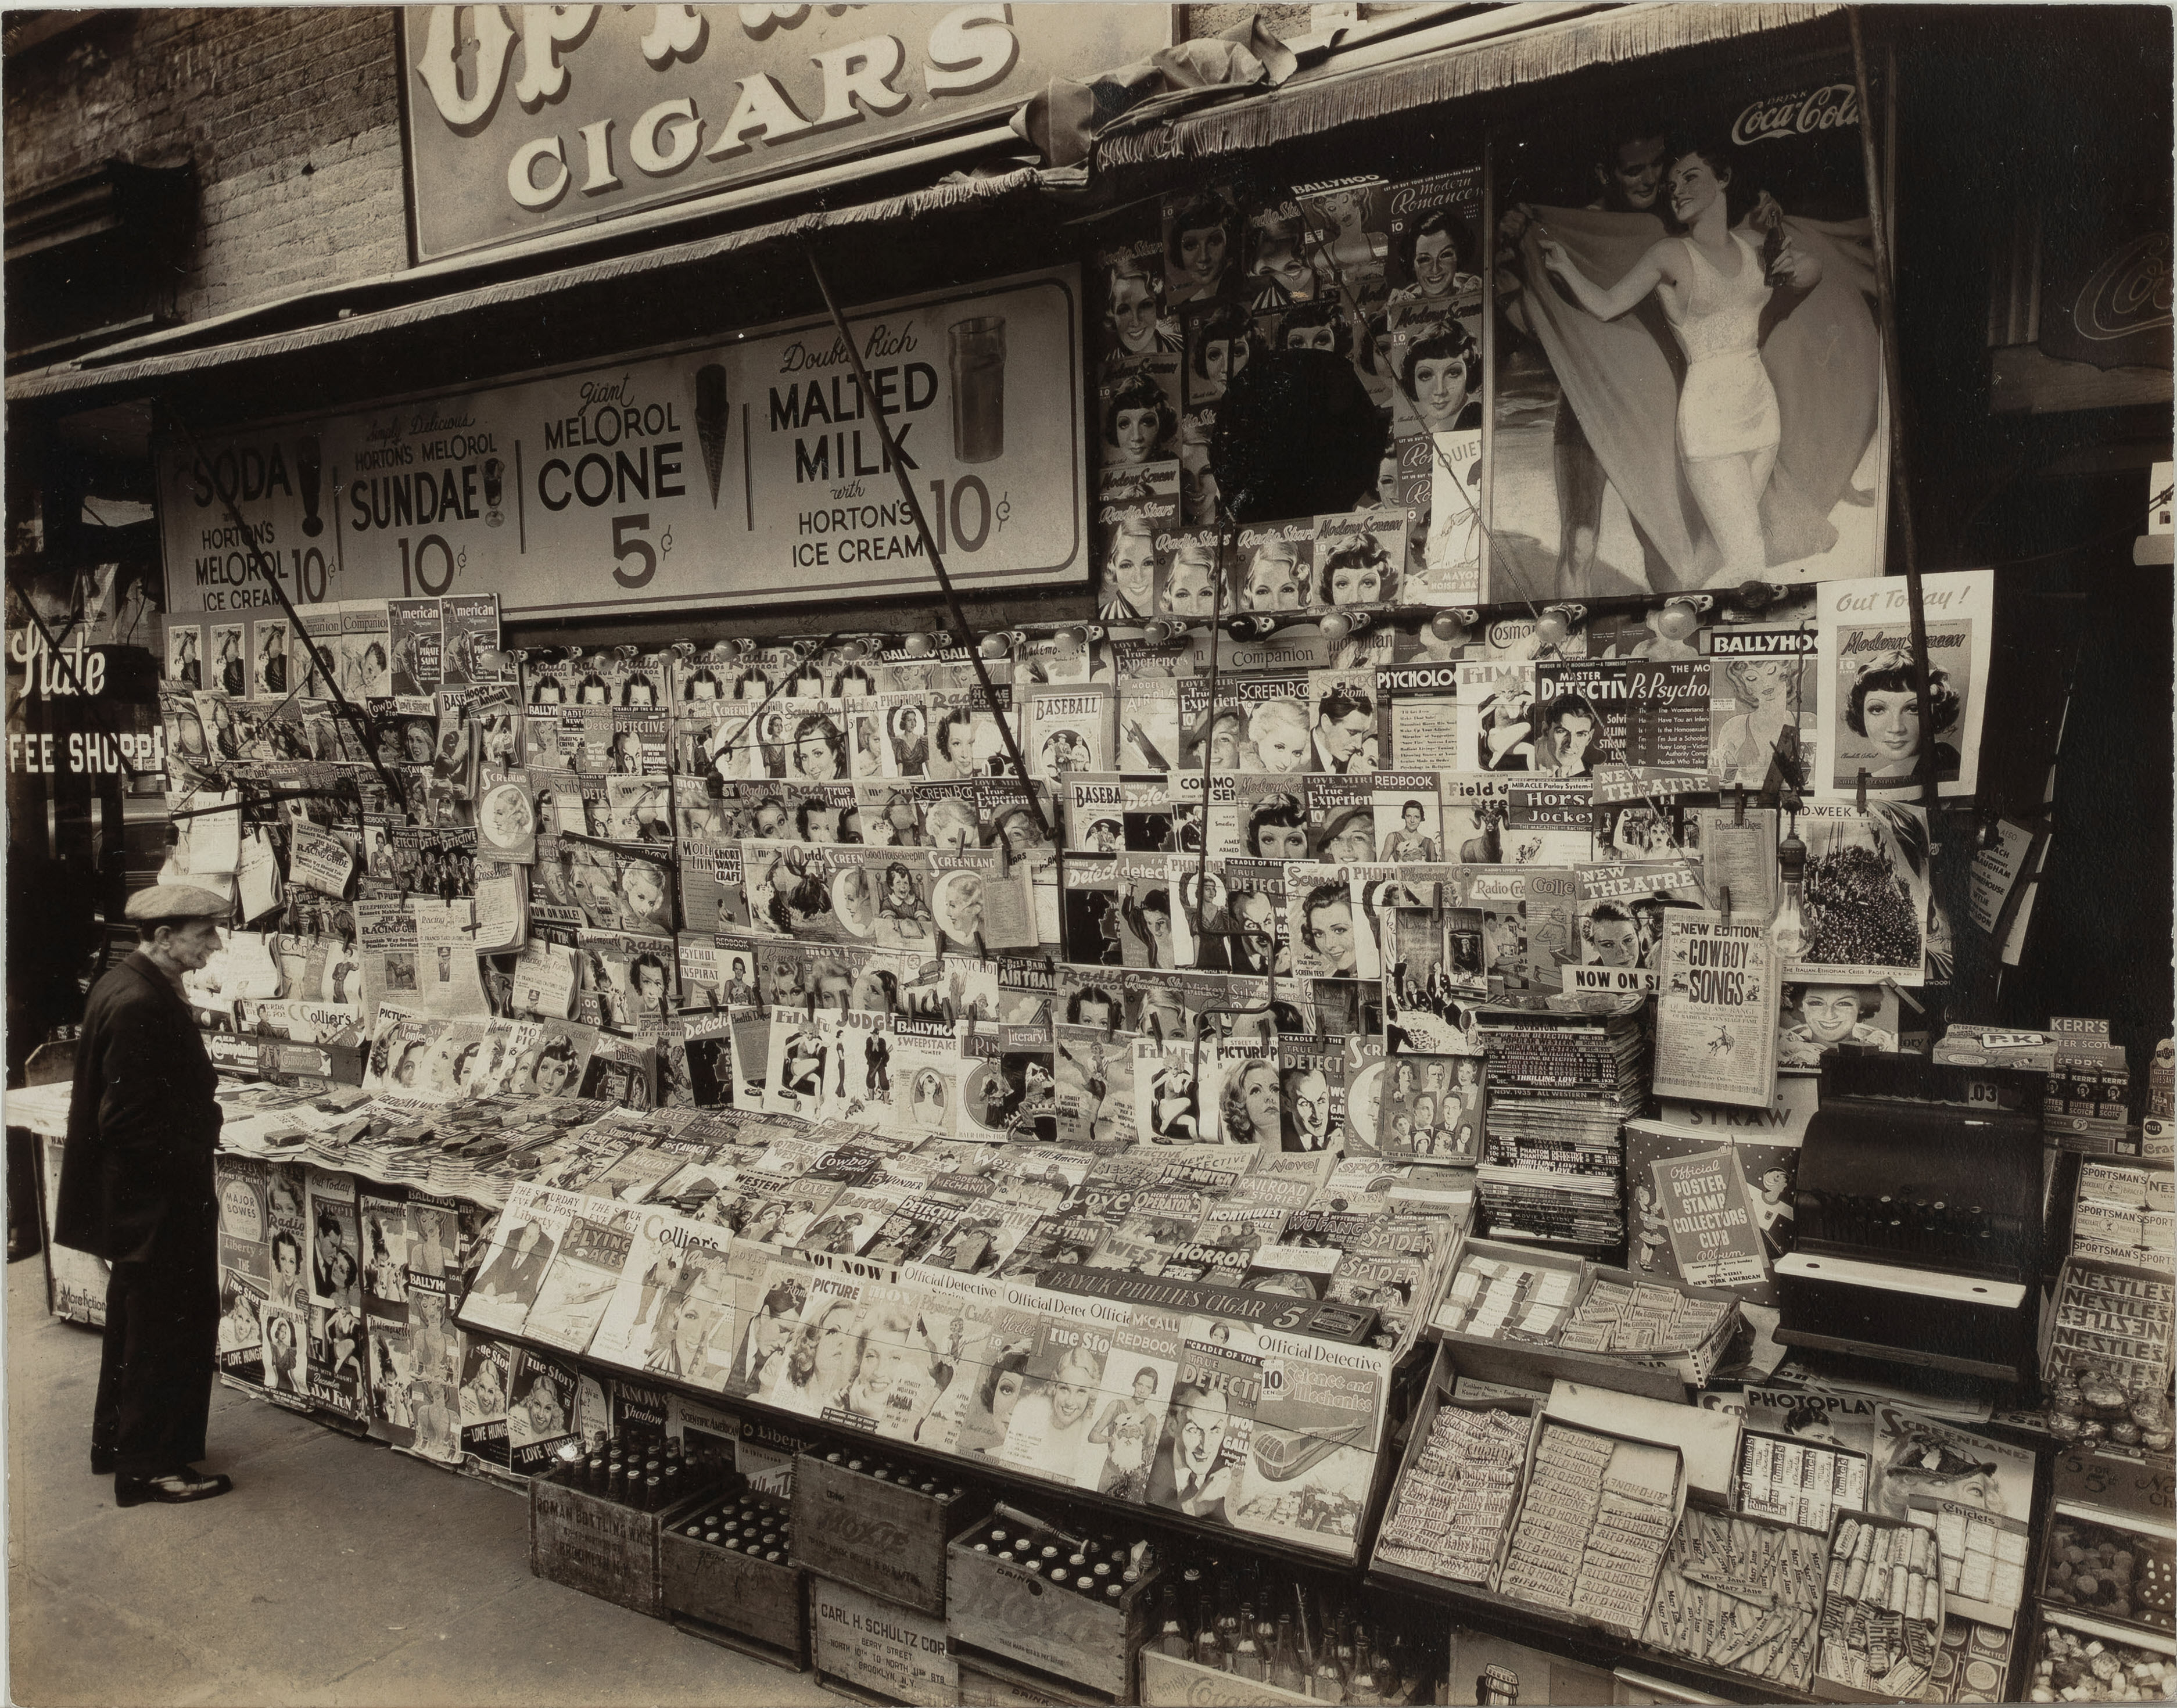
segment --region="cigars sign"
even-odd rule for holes
[[[273,572],[298,608],[352,600],[497,592],[504,616],[517,619],[837,598],[935,588],[924,542],[883,450],[874,413],[881,409],[949,572],[964,586],[982,588],[1084,580],[1088,568],[1078,268],[1070,266],[860,309],[848,318],[874,397],[864,398],[836,326],[827,318],[750,331],[723,346],[681,350],[469,393],[422,397],[331,418],[286,423],[161,450],[159,501],[171,614],[238,614],[277,606],[265,578]]]
[[[415,6],[403,9],[401,49],[407,84],[405,107],[417,256],[426,259],[590,221],[1003,118],[1058,74],[1078,77],[1142,58],[1170,41],[1168,6],[855,4]]]

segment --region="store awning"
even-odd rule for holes
[[[412,273],[314,292],[308,324],[192,348],[134,355],[106,350],[63,364],[8,377],[5,396],[10,405],[41,402],[79,408],[165,389],[177,380],[216,369],[246,384],[254,370],[302,353],[339,354],[353,362],[366,358],[373,346],[417,328],[456,336],[476,316],[569,303],[609,287],[703,266],[728,256],[756,259],[813,236],[973,210],[975,219],[1022,216],[1031,205],[1049,211],[1044,172],[1025,167],[987,177],[963,179],[841,209],[811,211],[752,227],[366,310],[341,307],[342,294],[367,297],[371,290],[419,282]]]
[[[1563,75],[1590,67],[1616,65],[1665,52],[1803,25],[1843,12],[1836,3],[1660,3],[1604,7],[1509,6],[1385,42],[1375,52],[1338,55],[1314,71],[1301,71],[1274,92],[1235,100],[1165,121],[1131,128],[1124,119],[1099,139],[1094,160],[1099,167],[1120,168],[1156,161],[1210,159],[1263,148],[1335,128]],[[1534,14],[1546,10],[1574,14],[1537,25]],[[1444,45],[1424,48],[1426,37]]]

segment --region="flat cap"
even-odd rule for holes
[[[232,910],[231,899],[207,888],[190,884],[158,883],[134,893],[128,900],[124,909],[127,919],[141,924],[177,923],[194,919],[227,919]]]

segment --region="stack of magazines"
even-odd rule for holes
[[[1494,1007],[1481,1012],[1476,1028],[1490,1058],[1492,1097],[1487,1111],[1483,1155],[1476,1176],[1481,1221],[1491,1237],[1533,1240],[1583,1247],[1612,1247],[1624,1241],[1623,1128],[1641,1111],[1646,1045],[1637,1004],[1609,1014]]]

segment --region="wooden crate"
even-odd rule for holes
[[[1143,1638],[1154,1574],[1130,1585],[1116,1607],[1098,1603],[1066,1589],[1055,1587],[1023,1568],[974,1551],[973,1543],[985,1528],[979,1524],[948,1549],[947,1602],[948,1629],[956,1642],[1086,1686],[1105,1700],[1132,1700],[1132,1659]]]
[[[1105,1708],[1110,1698],[1044,1673],[955,1646],[961,1708]]]
[[[1138,1698],[1143,1708],[1259,1708],[1312,1704],[1317,1699],[1146,1650],[1139,1656],[1140,1689]]]
[[[867,1594],[854,1587],[811,1574],[806,1580],[811,1655],[821,1683],[864,1700],[925,1708],[949,1708],[959,1700],[958,1674],[942,1619]]]
[[[788,1563],[772,1563],[700,1541],[668,1522],[660,1536],[658,1574],[663,1611],[679,1626],[707,1639],[803,1673],[809,1669],[806,1573]],[[678,1518],[701,1511],[708,1500],[684,1507]]]
[[[943,1499],[833,1464],[816,1453],[805,1453],[795,1461],[791,1506],[793,1563],[820,1575],[925,1613],[942,1616],[946,1608],[947,1542],[974,1520],[973,1498]]]
[[[642,1511],[565,1485],[546,1475],[530,1479],[530,1562],[532,1574],[656,1618],[662,1615],[658,1574],[660,1513]]]

